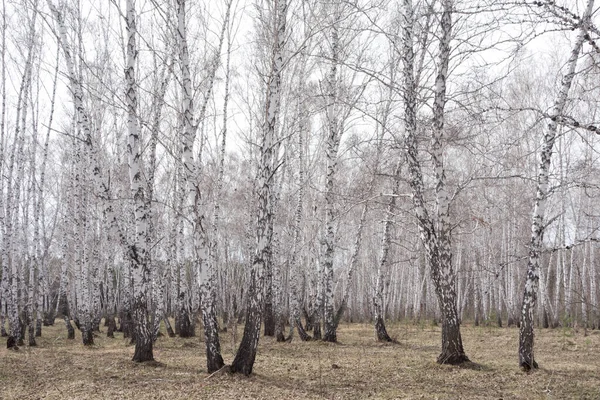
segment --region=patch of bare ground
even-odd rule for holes
[[[522,373],[517,364],[518,329],[514,328],[474,327],[467,324],[462,328],[465,350],[472,362],[458,367],[435,364],[440,345],[440,327],[408,323],[389,324],[388,331],[399,342],[395,344],[375,342],[373,326],[356,324],[340,326],[338,337],[341,343],[307,342],[277,343],[274,339],[262,337],[253,375],[249,378],[222,372],[211,375],[206,373],[203,343],[200,337],[187,339],[162,337],[155,344],[155,362],[140,364],[132,363],[133,347],[117,333],[115,339],[110,339],[101,334],[95,338],[95,346],[87,348],[82,345],[79,337],[74,341],[67,341],[65,328],[57,322],[55,326],[46,328],[36,347],[22,347],[17,351],[0,349],[0,399],[261,399],[516,399],[600,399],[600,331],[589,331],[587,336],[571,329],[536,329],[536,356],[541,368],[533,373]],[[232,332],[221,334],[224,358],[228,363],[233,359]]]

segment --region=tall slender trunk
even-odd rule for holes
[[[8,348],[23,344],[23,338],[21,313],[22,309],[21,304],[24,295],[21,286],[25,282],[22,276],[23,266],[19,266],[17,247],[17,221],[19,214],[19,207],[21,191],[21,185],[24,180],[24,167],[26,163],[24,156],[24,150],[28,105],[34,47],[30,46],[25,64],[17,101],[14,139],[10,154],[8,167],[4,223],[4,228],[2,256],[2,264],[6,272],[6,277],[8,289],[7,298],[10,327],[10,334],[7,341]],[[33,18],[29,30],[32,41],[35,29],[35,18]]]
[[[307,116],[304,102],[301,96],[304,85],[304,67],[300,71],[299,82],[300,85],[297,105],[299,122],[298,141],[298,154],[297,185],[298,185],[294,218],[293,235],[293,246],[289,269],[290,277],[290,332],[287,340],[291,340],[293,336],[294,328],[296,328],[302,341],[306,341],[312,339],[306,332],[302,323],[300,314],[301,306],[301,297],[299,292],[302,269],[298,260],[301,247],[302,247],[302,218],[304,206],[305,184],[304,147],[304,136],[306,129],[306,122]]]
[[[337,342],[337,328],[335,319],[334,304],[333,262],[334,258],[335,224],[336,220],[334,206],[335,199],[334,184],[337,167],[338,150],[342,131],[342,125],[339,120],[338,93],[337,85],[339,62],[339,34],[338,30],[339,16],[337,16],[331,27],[330,37],[331,49],[331,64],[327,80],[327,95],[326,117],[327,121],[326,160],[327,164],[325,190],[325,227],[322,241],[324,249],[322,256],[323,289],[324,341]]]
[[[567,62],[567,71],[563,77],[561,86],[553,107],[550,120],[543,138],[537,181],[537,189],[532,218],[532,229],[525,286],[520,318],[519,347],[519,366],[525,370],[533,369],[538,367],[534,354],[534,325],[533,314],[536,304],[539,279],[539,266],[545,228],[544,218],[548,195],[549,177],[552,153],[558,130],[557,119],[562,116],[574,77],[578,59],[586,34],[586,28],[593,10],[594,0],[588,0],[586,9],[581,20],[581,26]]]
[[[150,282],[150,269],[148,263],[147,235],[148,231],[148,204],[145,199],[144,185],[142,179],[140,133],[137,111],[138,95],[135,73],[135,69],[138,50],[136,43],[137,34],[135,0],[126,0],[127,50],[127,63],[125,71],[126,91],[125,95],[127,108],[128,141],[127,145],[130,188],[133,199],[134,217],[134,240],[128,251],[128,255],[131,265],[133,280],[133,315],[135,346],[133,361],[140,362],[153,360],[153,335],[150,309],[150,297],[148,293]]]
[[[177,0],[178,28],[178,43],[182,77],[182,92],[183,166],[186,185],[186,205],[191,207],[193,214],[193,240],[196,260],[194,268],[197,274],[200,287],[200,294],[207,360],[207,368],[210,373],[222,368],[224,364],[221,354],[215,303],[214,280],[213,266],[209,259],[209,245],[206,231],[204,225],[205,219],[198,177],[199,167],[194,160],[193,153],[193,146],[196,126],[194,122],[193,111],[193,97],[190,70],[190,65],[186,29],[186,0]],[[203,109],[199,118],[203,118]]]
[[[265,118],[262,128],[262,134],[260,152],[260,160],[257,183],[258,204],[257,210],[256,247],[250,275],[250,286],[248,292],[248,303],[243,337],[231,367],[231,372],[239,372],[249,376],[252,372],[257,350],[264,304],[264,286],[265,272],[272,248],[272,241],[273,207],[273,171],[276,143],[276,129],[281,99],[281,78],[283,66],[283,55],[285,40],[287,4],[286,0],[274,0],[275,5],[272,17],[273,25],[273,47],[271,67],[268,77],[265,100]]]
[[[8,313],[8,309],[7,304],[9,300],[9,271],[7,262],[8,258],[7,248],[5,248],[6,232],[5,206],[4,191],[4,179],[0,179],[0,231],[2,234],[2,250],[0,250],[0,258],[2,261],[2,272],[0,284],[0,329],[2,337],[8,336],[5,326],[6,317]],[[2,101],[0,115],[0,176],[5,177],[5,154],[6,124],[5,120],[6,116],[6,81],[6,43],[7,21],[6,15],[7,11],[5,0],[2,0],[2,26],[1,33],[2,39],[1,62],[2,73],[1,77],[2,81],[2,93],[1,91]]]
[[[399,188],[401,167],[402,163],[399,161],[395,167],[392,194],[389,201],[387,209],[383,235],[381,246],[381,257],[377,269],[377,273],[375,291],[373,300],[374,306],[374,313],[376,336],[378,341],[384,341],[391,342],[392,340],[386,329],[384,319],[384,288],[385,272],[388,267],[389,253],[392,237],[392,231],[394,222],[393,218],[396,206],[396,200],[399,193]]]
[[[120,243],[127,248],[127,241],[119,226],[109,198],[110,192],[109,187],[102,175],[102,170],[99,159],[100,151],[94,143],[90,121],[90,116],[85,106],[83,86],[81,76],[81,72],[76,69],[73,52],[63,14],[54,4],[52,0],[46,1],[57,25],[56,33],[59,45],[63,52],[67,68],[68,84],[71,93],[76,121],[76,131],[80,132],[81,140],[77,141],[76,157],[81,159],[77,166],[76,178],[80,174],[79,179],[89,178],[93,184],[100,201],[103,216],[106,220],[113,237],[118,238]],[[81,309],[83,319],[82,328],[84,343],[89,344],[93,343],[92,324],[90,313],[89,269],[89,251],[82,247],[87,231],[88,223],[84,216],[83,212],[78,212],[76,219],[80,236],[76,242],[76,247],[81,247],[77,252],[81,262],[77,264],[81,272],[80,289],[84,293],[78,293],[79,299],[77,307]],[[79,207],[80,211],[84,211],[83,202],[90,201],[83,198],[74,206]],[[80,40],[78,44],[78,50],[81,54],[83,45]],[[81,18],[78,14],[78,29],[81,29]],[[76,187],[75,191],[84,189]],[[81,32],[78,32],[78,37],[81,38]]]

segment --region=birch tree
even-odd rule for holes
[[[272,6],[272,50],[270,71],[267,80],[264,110],[264,119],[261,129],[261,139],[259,169],[257,179],[257,193],[258,197],[256,235],[256,247],[250,272],[250,281],[244,333],[235,358],[231,366],[231,371],[251,375],[257,351],[264,304],[264,283],[266,264],[269,260],[272,249],[272,229],[273,217],[272,212],[274,163],[276,143],[276,130],[281,99],[281,77],[284,65],[284,48],[286,37],[286,28],[287,0],[274,0]]]
[[[186,185],[186,203],[192,213],[193,246],[196,259],[193,266],[198,272],[201,295],[201,303],[207,358],[207,367],[209,372],[213,372],[223,367],[224,363],[221,354],[215,305],[214,282],[215,284],[214,274],[210,271],[209,246],[205,224],[205,217],[201,202],[202,196],[198,181],[199,166],[194,159],[193,150],[195,131],[193,109],[193,96],[186,28],[186,0],[177,0],[177,20],[178,46],[181,72],[182,108],[182,119],[181,123],[183,147],[183,157],[182,162]],[[203,118],[202,112],[199,118]]]
[[[135,337],[135,349],[133,361],[141,362],[153,360],[153,333],[151,315],[149,304],[150,271],[148,261],[147,241],[149,216],[148,204],[145,200],[144,182],[142,180],[140,133],[138,118],[138,93],[135,73],[136,61],[138,51],[136,43],[137,30],[136,25],[136,9],[134,0],[126,0],[127,60],[125,72],[128,138],[127,146],[130,186],[133,200],[135,229],[133,244],[127,249],[131,264],[133,280],[133,314]]]
[[[417,106],[415,72],[415,60],[413,31],[415,26],[413,5],[411,0],[403,0],[402,41],[403,89],[405,145],[410,177],[410,183],[418,226],[430,268],[431,276],[442,317],[442,351],[437,359],[437,363],[459,364],[468,360],[463,349],[458,312],[451,244],[448,195],[445,188],[446,180],[443,158],[444,113],[446,99],[446,84],[450,54],[453,1],[443,0],[440,21],[440,30],[439,49],[433,106],[431,156],[434,164],[436,209],[433,213],[427,208],[424,195],[425,190],[423,176],[417,144]]]
[[[580,52],[585,40],[587,28],[593,10],[594,0],[588,0],[585,11],[581,20],[581,24],[566,64],[566,71],[563,76],[561,85],[550,114],[550,119],[543,137],[538,170],[536,194],[532,216],[531,229],[531,237],[527,267],[527,272],[520,318],[519,343],[519,366],[525,370],[536,369],[538,365],[534,356],[534,322],[533,315],[536,303],[539,284],[539,277],[540,259],[546,225],[545,219],[546,205],[549,193],[549,176],[553,149],[558,132],[558,121],[563,115],[574,78]]]

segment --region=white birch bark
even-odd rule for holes
[[[450,46],[452,23],[452,0],[443,0],[440,24],[441,30],[433,112],[432,156],[435,174],[436,216],[431,216],[424,201],[424,186],[417,146],[416,93],[414,63],[413,37],[414,21],[412,0],[404,0],[404,11],[402,28],[403,44],[403,63],[404,89],[403,94],[406,137],[405,141],[414,206],[422,241],[425,247],[431,275],[442,317],[442,351],[437,361],[441,363],[457,364],[468,360],[463,349],[456,301],[455,276],[452,264],[452,257],[450,237],[449,208],[448,196],[445,186],[446,179],[443,158],[444,111],[446,97],[446,83],[450,53]]]
[[[22,285],[24,285],[23,266],[19,267],[19,244],[17,238],[19,210],[19,205],[21,197],[21,185],[24,180],[26,159],[24,155],[24,151],[27,117],[34,51],[33,46],[29,46],[17,101],[15,127],[13,143],[9,158],[7,179],[4,228],[2,259],[3,268],[6,268],[7,285],[9,289],[7,299],[7,308],[10,325],[10,332],[7,343],[9,349],[23,344],[23,337],[21,316],[24,293]],[[36,12],[30,23],[29,30],[30,40],[33,40],[35,29],[35,20]]]
[[[205,220],[201,193],[198,179],[199,167],[194,160],[193,151],[195,128],[193,113],[193,98],[189,56],[186,28],[186,0],[177,0],[178,11],[178,44],[181,67],[182,97],[183,159],[183,166],[186,185],[186,205],[190,206],[193,213],[193,238],[196,261],[194,268],[198,272],[201,298],[207,359],[207,368],[210,373],[220,369],[224,365],[221,354],[216,313],[213,275],[210,270],[209,257],[209,246],[205,225]]]
[[[134,220],[134,238],[133,243],[128,250],[128,255],[130,260],[133,280],[133,315],[135,348],[133,361],[140,362],[153,360],[153,335],[151,315],[149,290],[150,282],[150,271],[148,260],[147,240],[148,236],[148,204],[145,200],[145,183],[142,179],[140,132],[137,111],[138,95],[135,71],[138,48],[136,42],[137,33],[135,0],[126,0],[126,27],[127,31],[126,66],[125,72],[128,139],[127,145],[129,178],[131,193],[133,198]]]
[[[334,207],[335,197],[334,191],[338,157],[338,151],[343,129],[339,114],[340,110],[338,103],[339,48],[340,44],[339,33],[339,25],[341,17],[338,10],[333,10],[334,21],[331,23],[329,35],[330,49],[330,68],[326,80],[326,131],[327,135],[325,144],[326,148],[325,212],[325,223],[322,240],[323,248],[321,259],[323,302],[324,328],[323,340],[329,342],[337,342],[337,331],[335,322],[333,268],[335,232],[335,211]]]
[[[8,336],[5,325],[6,319],[8,313],[7,304],[9,297],[8,265],[6,262],[8,259],[5,246],[6,230],[4,188],[4,179],[0,179],[0,232],[2,235],[2,249],[0,252],[0,257],[2,261],[2,276],[0,282],[0,333],[2,337]],[[6,114],[6,30],[7,32],[6,4],[5,0],[2,3],[2,49],[0,54],[0,58],[2,71],[1,75],[2,83],[0,119],[0,176],[5,176],[5,154],[6,124],[5,122]]]
[[[402,163],[398,161],[393,174],[394,179],[392,189],[392,194],[390,197],[387,208],[381,245],[381,254],[379,262],[377,266],[377,272],[375,288],[375,292],[373,298],[375,324],[376,336],[378,341],[392,342],[392,339],[387,332],[384,321],[384,283],[386,278],[388,267],[390,249],[392,238],[392,232],[394,224],[394,217],[396,206],[397,197],[399,193],[400,176]]]
[[[264,303],[264,284],[266,264],[269,260],[272,249],[272,244],[273,204],[273,171],[276,145],[276,128],[280,109],[281,95],[281,79],[283,68],[283,54],[286,35],[287,0],[274,0],[272,20],[273,21],[271,69],[268,76],[265,100],[265,114],[261,132],[260,161],[256,189],[258,194],[256,236],[256,248],[250,274],[250,285],[248,293],[246,320],[243,337],[231,367],[231,371],[251,375],[255,360],[260,332]]]
[[[544,220],[548,195],[549,177],[552,153],[558,130],[557,118],[561,117],[565,108],[568,96],[575,74],[577,63],[586,33],[586,27],[593,9],[594,0],[588,0],[586,8],[582,18],[582,24],[574,43],[566,65],[566,71],[563,77],[561,86],[554,103],[547,129],[543,137],[537,181],[537,190],[532,217],[531,234],[527,272],[520,318],[519,347],[519,366],[527,371],[538,367],[534,355],[534,337],[533,314],[536,304],[539,279],[539,266],[545,228]]]

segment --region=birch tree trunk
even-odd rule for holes
[[[385,219],[383,236],[381,246],[381,257],[377,269],[377,273],[374,297],[373,298],[375,326],[376,336],[378,341],[392,342],[393,341],[387,332],[384,320],[384,288],[385,272],[388,267],[389,253],[392,237],[392,231],[394,223],[394,215],[396,207],[396,203],[399,192],[401,165],[400,160],[395,168],[392,194],[389,200]]]
[[[296,206],[294,214],[293,239],[293,245],[289,271],[290,275],[290,331],[287,340],[291,342],[295,327],[302,341],[307,341],[311,339],[305,330],[301,320],[301,297],[299,292],[302,273],[302,269],[299,261],[302,244],[302,218],[304,210],[305,182],[304,137],[306,129],[307,111],[302,95],[305,84],[305,79],[304,75],[305,67],[304,63],[300,70],[297,107],[298,111],[299,125],[297,142],[298,150],[297,187]]]
[[[437,363],[459,364],[468,360],[463,349],[457,307],[457,300],[455,288],[455,275],[452,263],[448,196],[445,187],[446,178],[443,163],[443,154],[442,141],[444,125],[444,109],[446,98],[446,83],[450,53],[450,45],[452,22],[452,0],[443,0],[442,5],[440,45],[433,111],[433,124],[432,157],[435,171],[435,187],[437,215],[432,217],[426,206],[424,196],[424,185],[417,145],[416,87],[414,75],[413,31],[414,27],[412,0],[404,0],[404,11],[402,29],[403,52],[402,56],[404,81],[403,94],[406,137],[405,142],[414,206],[422,241],[425,248],[432,280],[442,317],[442,351],[437,359]]]
[[[7,304],[9,300],[9,284],[8,277],[9,271],[7,262],[8,256],[7,249],[5,248],[6,232],[6,228],[4,190],[4,178],[0,179],[0,233],[2,233],[2,250],[0,250],[0,256],[2,263],[0,286],[0,333],[3,338],[8,336],[5,325],[8,309]],[[0,176],[5,177],[5,149],[6,127],[5,119],[6,117],[6,81],[6,44],[7,20],[6,16],[7,10],[5,0],[2,0],[2,26],[1,35],[2,39],[1,62],[2,73],[1,77],[2,81],[2,93],[1,91],[2,101],[0,115]]]
[[[153,335],[151,315],[149,308],[150,298],[148,291],[150,283],[150,271],[148,263],[147,238],[148,232],[148,204],[145,200],[144,186],[142,179],[140,132],[137,111],[138,94],[135,73],[137,54],[136,38],[137,34],[135,0],[126,0],[126,27],[127,31],[126,66],[125,72],[128,138],[127,146],[130,188],[133,200],[134,218],[134,239],[128,250],[128,255],[130,260],[133,280],[133,296],[132,300],[135,347],[133,361],[140,362],[153,360]]]
[[[335,199],[334,184],[337,167],[338,152],[342,128],[339,118],[338,96],[337,89],[339,54],[339,42],[338,27],[339,21],[338,10],[334,10],[334,20],[330,28],[330,60],[331,64],[326,83],[326,119],[327,123],[326,156],[325,209],[325,224],[322,242],[324,247],[321,263],[322,277],[324,328],[323,341],[330,342],[337,342],[337,328],[335,319],[334,302],[333,262],[334,256],[335,226],[335,216],[334,203]]]
[[[273,160],[277,155],[273,153],[276,146],[276,128],[280,109],[281,93],[281,78],[283,66],[283,55],[285,40],[287,4],[287,0],[273,0],[273,47],[271,63],[271,70],[268,75],[265,102],[265,119],[263,123],[261,135],[260,160],[257,183],[258,203],[256,237],[256,248],[250,274],[250,286],[248,290],[246,320],[243,337],[231,367],[231,371],[251,375],[256,355],[260,333],[260,329],[264,304],[264,284],[266,264],[269,260],[272,249],[272,236],[270,232],[273,221],[273,184],[274,164]]]
[[[536,304],[539,281],[539,273],[541,252],[543,244],[543,236],[546,228],[544,220],[548,195],[549,177],[552,153],[558,130],[557,120],[563,115],[569,93],[575,74],[578,59],[586,34],[586,30],[594,5],[594,0],[588,0],[586,9],[581,20],[581,25],[566,65],[567,70],[562,79],[562,83],[551,113],[550,120],[543,138],[537,180],[537,189],[531,225],[531,237],[525,286],[520,318],[519,345],[519,366],[525,370],[530,370],[538,367],[534,354],[534,322],[533,315]]]
[[[21,313],[23,309],[22,304],[24,293],[20,285],[24,285],[23,268],[20,264],[18,255],[17,227],[19,212],[19,205],[21,197],[21,186],[24,181],[24,173],[26,161],[24,151],[27,117],[34,51],[33,43],[35,32],[35,21],[37,14],[37,9],[29,24],[29,38],[30,42],[18,93],[13,143],[11,148],[8,166],[5,208],[2,256],[3,279],[7,288],[6,297],[10,328],[10,333],[7,340],[7,348],[14,348],[18,345],[23,345],[23,322]],[[0,197],[5,195],[1,192]]]
[[[186,204],[190,206],[193,213],[193,236],[194,250],[196,259],[194,267],[198,273],[200,288],[202,314],[206,347],[207,363],[208,372],[213,372],[223,367],[224,363],[221,354],[216,313],[214,287],[214,274],[210,271],[209,250],[209,245],[204,225],[204,215],[201,202],[201,194],[197,175],[199,167],[194,160],[193,153],[193,147],[195,132],[193,112],[193,98],[186,28],[186,0],[178,0],[178,44],[181,67],[182,101],[183,155],[183,166],[186,185]]]

